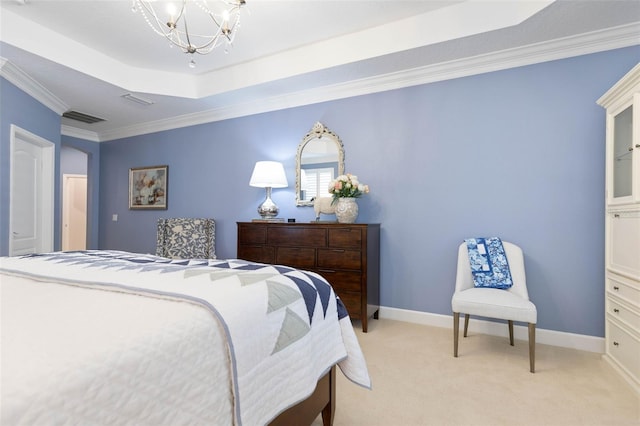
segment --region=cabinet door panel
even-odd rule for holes
[[[607,334],[607,352],[614,358],[630,373],[636,378],[640,378],[640,357],[637,356],[640,351],[640,342],[632,335],[624,329],[615,324],[610,320],[606,322]]]
[[[311,248],[283,247],[278,247],[276,254],[276,261],[275,263],[294,267],[311,269],[315,266],[315,250]]]
[[[630,276],[637,280],[640,280],[640,256],[638,256],[638,249],[640,246],[640,211],[633,212],[612,212],[608,214],[609,226],[608,240],[609,248],[609,263],[608,267],[612,271]]]
[[[326,268],[347,269],[360,270],[362,265],[361,256],[361,251],[357,250],[325,249],[318,249],[318,268]]]
[[[613,197],[615,198],[632,196],[632,177],[633,144],[632,133],[633,104],[613,118],[614,127],[613,148],[613,160],[611,164],[613,169]]]

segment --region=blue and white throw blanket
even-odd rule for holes
[[[350,380],[369,389],[371,385],[365,361],[346,310],[330,285],[318,274],[284,266],[253,263],[241,260],[173,260],[156,256],[116,251],[88,251],[47,253],[0,259],[0,273],[46,282],[159,298],[187,301],[208,309],[224,328],[230,353],[236,424],[253,425],[266,423],[281,410],[294,404],[312,393],[318,380],[336,362]]]
[[[513,284],[507,259],[501,239],[496,237],[491,237],[487,238],[470,238],[465,240],[467,246],[471,270],[475,287],[506,289],[510,288]]]

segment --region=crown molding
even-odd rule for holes
[[[36,100],[55,112],[60,115],[70,108],[61,100],[39,83],[19,68],[4,58],[0,56],[0,76],[4,78]]]
[[[90,131],[63,124],[61,127],[61,134],[65,136],[77,138],[94,142],[100,142],[101,140],[97,132]]]
[[[323,102],[403,88],[435,82],[513,68],[621,48],[640,44],[640,22],[613,28],[526,46],[428,66],[302,91],[259,99],[249,102],[227,106],[159,121],[145,123],[100,134],[100,140],[111,140],[223,120]]]

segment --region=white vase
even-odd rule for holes
[[[358,205],[355,198],[338,198],[336,205],[335,210],[336,217],[339,223],[353,223],[356,221],[358,214]]]

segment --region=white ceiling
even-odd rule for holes
[[[261,112],[509,67],[640,43],[640,0],[582,0],[562,1],[472,0],[468,1],[400,0],[248,0],[241,27],[228,55],[220,48],[206,56],[196,55],[197,68],[188,68],[190,56],[168,46],[168,42],[151,31],[138,12],[133,14],[130,0],[92,1],[0,0],[0,51],[2,76],[35,92],[60,113],[71,109],[104,118],[104,122],[87,124],[63,118],[63,132],[93,140],[106,140],[142,133]],[[123,99],[125,92],[155,102],[147,107]]]

